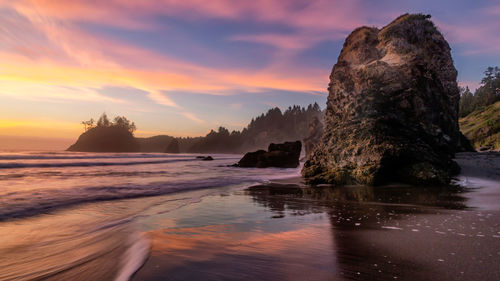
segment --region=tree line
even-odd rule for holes
[[[184,152],[199,153],[208,152],[231,153],[238,153],[245,152],[256,149],[265,149],[272,142],[278,143],[279,142],[301,140],[307,136],[309,123],[315,116],[322,120],[323,113],[318,104],[314,103],[306,107],[302,107],[295,105],[289,107],[283,112],[277,107],[271,109],[257,117],[252,119],[250,123],[240,131],[235,130],[231,131],[224,127],[220,127],[216,130],[211,130],[205,137],[191,138],[179,138],[179,144],[180,150]]]
[[[476,110],[492,104],[500,100],[500,67],[488,67],[484,73],[484,77],[481,81],[481,85],[473,94],[468,87],[461,88],[461,96],[459,106],[459,117],[464,117]]]
[[[288,107],[284,112],[278,107],[273,108],[251,120],[249,124],[240,131],[236,130],[230,131],[226,128],[222,126],[215,130],[211,130],[207,135],[200,137],[175,138],[168,136],[159,136],[147,138],[138,138],[141,151],[173,152],[204,153],[240,153],[258,149],[266,149],[271,142],[279,143],[286,141],[291,141],[302,140],[307,137],[309,124],[315,116],[321,120],[323,119],[323,113],[318,104],[314,103],[306,107],[301,107],[297,105]],[[132,133],[136,130],[135,124],[123,116],[117,116],[111,121],[104,112],[97,120],[92,119],[81,122],[86,132],[93,130],[95,128],[108,128],[112,129],[123,128]],[[176,145],[170,145],[174,140]]]
[[[98,119],[96,122],[92,117],[90,120],[86,121],[82,121],[81,123],[84,127],[85,132],[86,132],[94,128],[114,127],[127,129],[130,133],[132,133],[137,129],[135,123],[129,120],[124,116],[117,116],[112,120],[109,119],[106,113],[103,113]]]

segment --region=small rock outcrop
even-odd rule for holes
[[[309,158],[313,151],[315,146],[320,142],[324,130],[323,125],[318,117],[314,116],[309,124],[308,131],[308,135],[303,141],[306,158]]]
[[[457,84],[457,72],[453,64],[448,43],[426,15],[416,14],[405,14],[383,28],[361,27],[353,31],[347,38],[330,76],[329,91],[325,120],[326,126],[322,139],[302,170],[303,175],[309,183],[357,184],[376,185],[391,182],[403,182],[413,184],[448,184],[455,173],[459,172],[459,167],[452,159],[456,151],[465,150],[458,124],[458,114],[459,90]]]
[[[277,144],[271,143],[268,148],[268,151],[260,150],[253,152],[246,153],[244,156],[235,166],[240,167],[248,167],[265,168],[270,167],[291,168],[295,168],[299,166],[299,159],[302,145],[300,141],[294,142],[286,142],[281,144]]]
[[[134,137],[132,133],[126,128],[117,126],[110,126],[108,127],[94,127],[81,134],[75,144],[71,145],[67,150],[69,151],[90,152],[136,152],[140,151],[140,145]]]
[[[177,139],[175,138],[171,140],[171,141],[167,146],[164,152],[167,153],[179,153],[180,151],[179,147],[179,143]]]

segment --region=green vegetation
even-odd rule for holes
[[[164,135],[145,138],[134,138],[133,133],[136,129],[135,124],[123,116],[118,116],[111,122],[105,113],[96,121],[92,119],[81,122],[84,126],[85,131],[80,137],[77,142],[68,149],[74,151],[115,152],[165,152],[176,153],[180,152],[197,153],[241,153],[257,149],[266,148],[272,142],[279,143],[304,139],[308,133],[308,125],[314,117],[322,119],[323,114],[317,102],[305,108],[294,105],[283,112],[277,107],[269,110],[266,114],[262,114],[254,119],[241,131],[230,131],[223,127],[219,127],[217,131],[213,130],[203,137],[176,138]]]
[[[113,121],[110,121],[106,113],[103,113],[97,121],[96,123],[92,117],[90,120],[86,121],[82,121],[81,124],[85,126],[84,127],[85,132],[97,127],[112,127],[123,128],[127,130],[131,133],[133,133],[136,129],[135,123],[130,121],[125,117],[123,116],[119,116],[115,117]]]
[[[179,139],[180,150],[184,152],[200,153],[205,152],[234,153],[240,153],[258,149],[266,149],[270,142],[281,143],[287,141],[292,141],[301,140],[307,137],[309,124],[315,116],[321,120],[323,114],[318,104],[316,103],[305,108],[295,105],[283,112],[277,107],[269,110],[266,114],[262,114],[256,118],[252,119],[248,126],[241,131],[230,131],[223,127],[219,127],[217,131],[213,130],[204,137],[196,138],[183,138]]]
[[[82,134],[81,134],[76,143],[70,146],[67,150],[72,151],[99,152],[139,152],[140,146],[136,139],[134,138],[133,133],[136,129],[135,123],[129,121],[126,117],[120,116],[115,117],[111,122],[104,112],[96,122],[92,119],[82,122],[86,131]]]
[[[481,86],[473,93],[467,88],[461,88],[461,97],[459,106],[460,128],[462,132],[471,142],[476,149],[480,147],[489,147],[496,150],[500,149],[500,67],[488,67],[484,73],[485,75],[481,82]]]
[[[497,102],[488,106],[479,108],[465,117],[461,118],[459,121],[461,131],[471,142],[475,148],[484,147],[491,147],[491,149],[500,150],[500,101]]]
[[[422,40],[424,36],[433,34],[437,31],[435,26],[433,22],[429,20],[432,15],[420,14],[403,14],[381,30],[380,33],[381,38],[385,41],[388,41],[394,38],[406,38],[408,43],[415,44],[419,42],[424,42],[427,40]],[[424,32],[413,32],[416,30],[421,30]],[[409,49],[404,51],[409,51]]]
[[[464,117],[476,110],[481,109],[494,103],[500,100],[500,67],[488,67],[486,71],[484,72],[485,76],[481,82],[481,86],[473,94],[468,87],[461,89],[461,98],[459,108],[459,116]]]

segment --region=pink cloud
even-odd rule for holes
[[[159,104],[177,108],[179,108],[179,106],[177,104],[164,94],[158,91],[154,91],[148,94],[148,95],[151,99]]]
[[[51,79],[46,70],[58,71],[57,75],[53,75],[54,82],[69,82],[80,79],[82,84],[97,81],[108,81],[112,85],[130,86],[152,92],[159,90],[202,90],[206,93],[226,94],[228,89],[239,88],[271,88],[304,91],[313,91],[321,89],[315,83],[316,78],[311,76],[307,77],[308,73],[316,75],[316,70],[302,69],[300,73],[295,73],[285,66],[279,73],[276,69],[262,69],[258,74],[244,69],[233,69],[229,71],[216,66],[208,67],[190,63],[149,50],[136,47],[88,33],[69,23],[63,24],[56,24],[44,17],[36,16],[28,19],[49,42],[44,44],[63,59],[47,56],[40,58],[40,63],[26,62],[21,61],[13,56],[25,55],[25,52],[8,52],[3,55],[13,64],[23,63],[24,67],[19,69],[18,74],[28,73],[38,70],[41,74],[36,76],[41,79]],[[43,71],[36,68],[43,66]],[[73,77],[66,77],[73,72]],[[19,31],[24,31],[20,26]]]
[[[57,21],[88,22],[128,28],[133,29],[141,29],[155,27],[145,16],[149,14],[152,10],[151,1],[145,1],[141,4],[137,1],[120,1],[112,0],[106,1],[84,0],[67,1],[61,0],[22,0],[14,2],[7,0],[0,0],[0,7],[3,5],[14,9],[20,13],[29,16],[30,18],[37,17],[41,17]]]
[[[275,0],[263,0],[241,1],[236,2],[232,0],[147,0],[137,1],[115,0],[102,1],[94,0],[75,0],[71,1],[57,0],[21,0],[14,2],[6,0],[0,0],[0,6],[8,6],[31,18],[38,17],[51,20],[56,24],[63,22],[87,22],[117,26],[123,28],[144,29],[156,27],[155,18],[162,16],[180,17],[185,20],[197,21],[216,18],[237,21],[243,20],[264,23],[274,23],[291,27],[295,29],[295,35],[255,34],[243,34],[231,37],[230,40],[258,42],[284,49],[295,50],[306,48],[315,43],[316,34],[329,35],[333,37],[344,36],[356,27],[367,23],[367,19],[375,16],[370,12],[360,0],[346,1],[320,0],[314,1],[292,0],[287,1]],[[497,16],[492,22],[486,24],[466,22],[467,24],[444,23],[440,24],[445,32],[449,33],[453,41],[461,43],[465,41],[478,47],[468,51],[469,54],[498,52],[499,48],[496,26],[500,25]],[[483,16],[495,17],[500,14],[500,6],[496,5],[487,8],[470,12]],[[386,19],[387,15],[396,16],[400,14],[400,9],[395,8],[377,12],[376,17]],[[311,35],[308,39],[306,34]]]
[[[205,124],[206,122],[206,121],[201,119],[194,114],[189,112],[182,112],[181,114],[186,117],[186,118],[199,124]]]
[[[202,18],[213,18],[237,20],[242,19],[274,23],[279,23],[300,28],[317,29],[351,29],[361,23],[354,16],[360,13],[362,7],[358,0],[348,1],[337,1],[325,0],[311,1],[291,0],[287,1],[273,0],[234,1],[230,0],[144,0],[140,1],[112,0],[105,1],[89,0],[21,0],[13,3],[3,0],[0,5],[14,6],[18,12],[32,16],[41,15],[64,21],[91,22],[131,28],[149,28],[154,27],[154,23],[149,20],[155,16],[181,16],[185,19],[198,20]]]
[[[46,53],[60,54],[60,58],[49,58],[43,54],[35,54],[53,63],[92,68],[124,76],[120,82],[115,79],[109,83],[119,83],[146,90],[151,93],[158,90],[170,90],[174,89],[191,90],[204,89],[203,93],[224,94],[235,88],[255,89],[268,88],[308,92],[323,91],[325,87],[319,78],[328,75],[319,70],[302,67],[299,71],[286,63],[295,52],[307,48],[323,40],[340,38],[346,35],[350,29],[360,24],[351,14],[357,11],[358,1],[350,1],[346,4],[320,0],[313,3],[298,0],[286,1],[273,0],[267,1],[261,0],[236,2],[228,0],[218,0],[208,1],[196,0],[184,1],[168,0],[120,1],[116,0],[104,1],[21,0],[14,3],[0,0],[0,5],[13,8],[28,19],[37,30],[49,39]],[[234,41],[246,41],[271,45],[289,52],[279,52],[264,69],[260,69],[257,75],[252,71],[241,69],[224,69],[218,66],[206,67],[184,61],[148,50],[97,36],[79,29],[77,23],[82,21],[87,22],[112,25],[124,28],[150,28],[152,23],[155,15],[181,16],[185,19],[196,20],[212,18],[278,23],[296,28],[297,32],[288,35],[268,34],[237,35],[228,39]],[[18,46],[14,53],[33,57],[28,46]],[[31,47],[37,42],[30,42]]]

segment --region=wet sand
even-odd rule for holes
[[[145,235],[152,241],[148,260],[131,280],[368,280],[500,280],[500,157],[499,153],[463,154],[456,156],[463,171],[457,182],[464,186],[445,187],[413,187],[396,185],[383,187],[333,187],[309,188],[302,185],[299,180],[267,184],[244,189],[227,189],[202,198],[199,202],[189,204],[162,215],[149,216],[144,225],[148,226]]]
[[[464,172],[457,180],[458,185],[450,187],[416,187],[396,185],[375,188],[363,186],[310,188],[301,183],[301,179],[287,179],[248,188],[248,184],[196,190],[149,197],[88,203],[54,210],[35,216],[0,221],[0,280],[126,280],[138,269],[131,280],[413,280],[500,280],[500,153],[463,153],[456,157]]]

